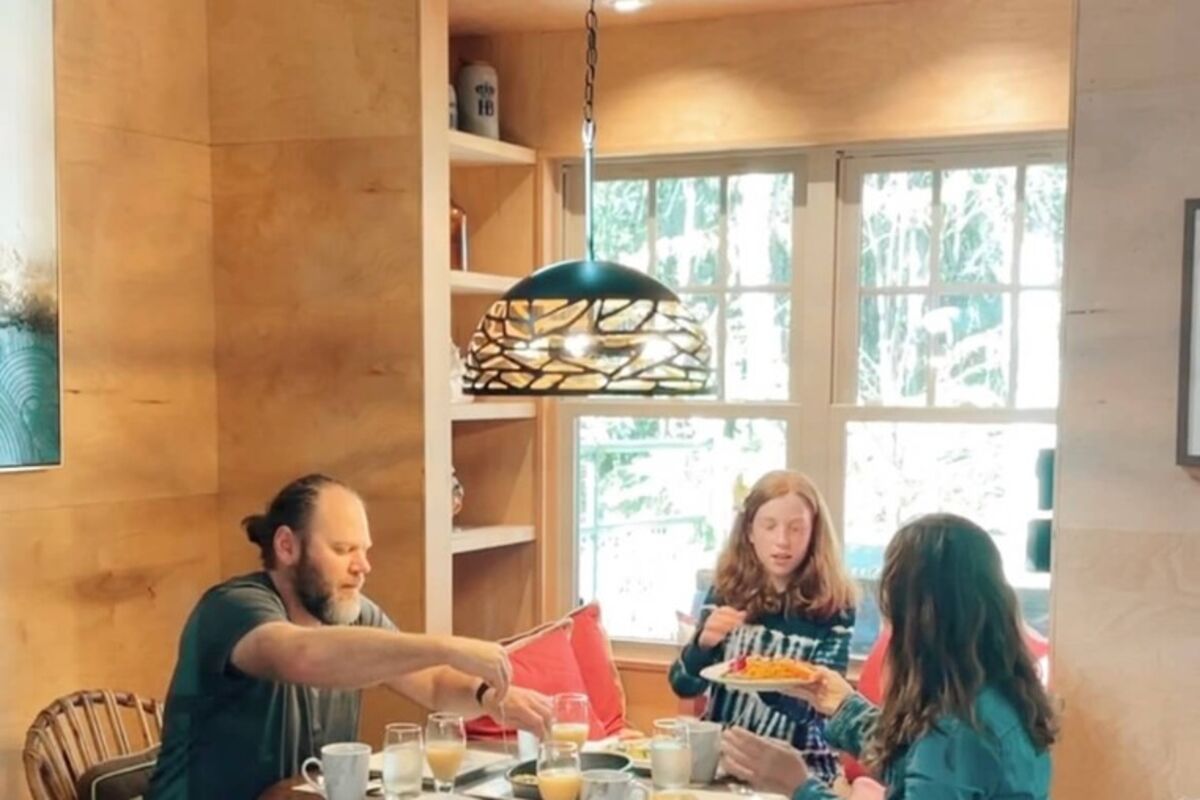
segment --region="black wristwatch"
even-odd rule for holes
[[[487,691],[491,688],[490,684],[485,681],[481,681],[475,692],[475,698],[479,706],[483,707],[483,698]]]

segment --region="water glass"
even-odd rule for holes
[[[653,786],[657,790],[675,790],[683,788],[689,784],[692,766],[688,725],[684,721],[677,719],[661,719],[654,722],[654,733],[650,747],[651,774]]]
[[[422,730],[418,725],[407,723],[394,723],[386,726],[385,732],[382,769],[384,789],[388,800],[396,800],[400,798],[414,797],[420,794],[424,759]]]

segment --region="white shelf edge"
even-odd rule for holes
[[[475,552],[535,541],[535,531],[533,525],[497,525],[459,528],[455,527],[451,532],[451,550],[453,554]]]
[[[479,136],[461,131],[451,130],[449,134],[449,156],[451,166],[493,166],[532,165],[536,163],[536,152],[528,147]]]
[[[451,270],[449,282],[452,294],[503,294],[519,281],[519,277],[469,271]]]
[[[452,421],[480,421],[532,419],[536,417],[537,410],[536,403],[530,400],[505,400],[491,401],[477,400],[473,402],[459,402],[451,403],[451,412],[450,416]]]

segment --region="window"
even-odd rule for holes
[[[1058,383],[1058,345],[1066,173],[1063,162],[1021,153],[897,159],[847,159],[842,208],[847,234],[841,256],[839,307],[840,429],[844,462],[842,514],[846,560],[866,591],[851,650],[864,654],[879,631],[875,592],[884,550],[893,532],[912,516],[932,510],[954,511],[975,520],[994,535],[1029,623],[1045,632],[1048,614],[1048,577],[1026,570],[1026,530],[1037,513],[1036,461],[1040,450],[1054,448]]]
[[[706,326],[714,350],[718,396],[671,402],[653,399],[563,401],[561,405],[574,475],[572,523],[575,531],[577,597],[600,600],[609,634],[618,639],[674,642],[702,596],[734,516],[734,487],[788,461],[788,436],[792,417],[791,324],[799,162],[794,158],[745,163],[692,162],[602,167],[595,187],[597,256],[648,272],[674,289]]]
[[[895,156],[817,150],[751,161],[728,159],[604,163],[597,174],[596,254],[648,272],[674,288],[705,323],[714,346],[719,396],[706,399],[597,399],[560,401],[562,466],[570,487],[562,524],[575,532],[573,599],[599,599],[614,639],[670,643],[679,639],[703,595],[733,519],[736,493],[765,471],[791,465],[807,471],[825,493],[843,537],[847,564],[866,589],[852,650],[862,656],[879,633],[875,591],[885,547],[898,526],[917,514],[939,510],[961,512],[993,532],[1028,621],[1045,632],[1048,610],[1048,578],[1025,567],[1026,530],[1038,513],[1036,463],[1039,451],[1054,447],[1066,171],[1059,142],[1034,146],[974,148]],[[577,253],[581,229],[581,174],[567,169],[565,239]]]

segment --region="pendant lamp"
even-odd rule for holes
[[[597,50],[597,19],[594,0],[590,0],[586,21],[588,43],[583,127],[585,202],[585,258],[548,265],[517,283],[488,309],[472,336],[465,359],[464,392],[473,395],[527,396],[532,395],[698,395],[712,393],[711,349],[703,328],[674,292],[648,275],[617,263],[597,260],[594,251],[593,187],[595,127],[593,105]]]

